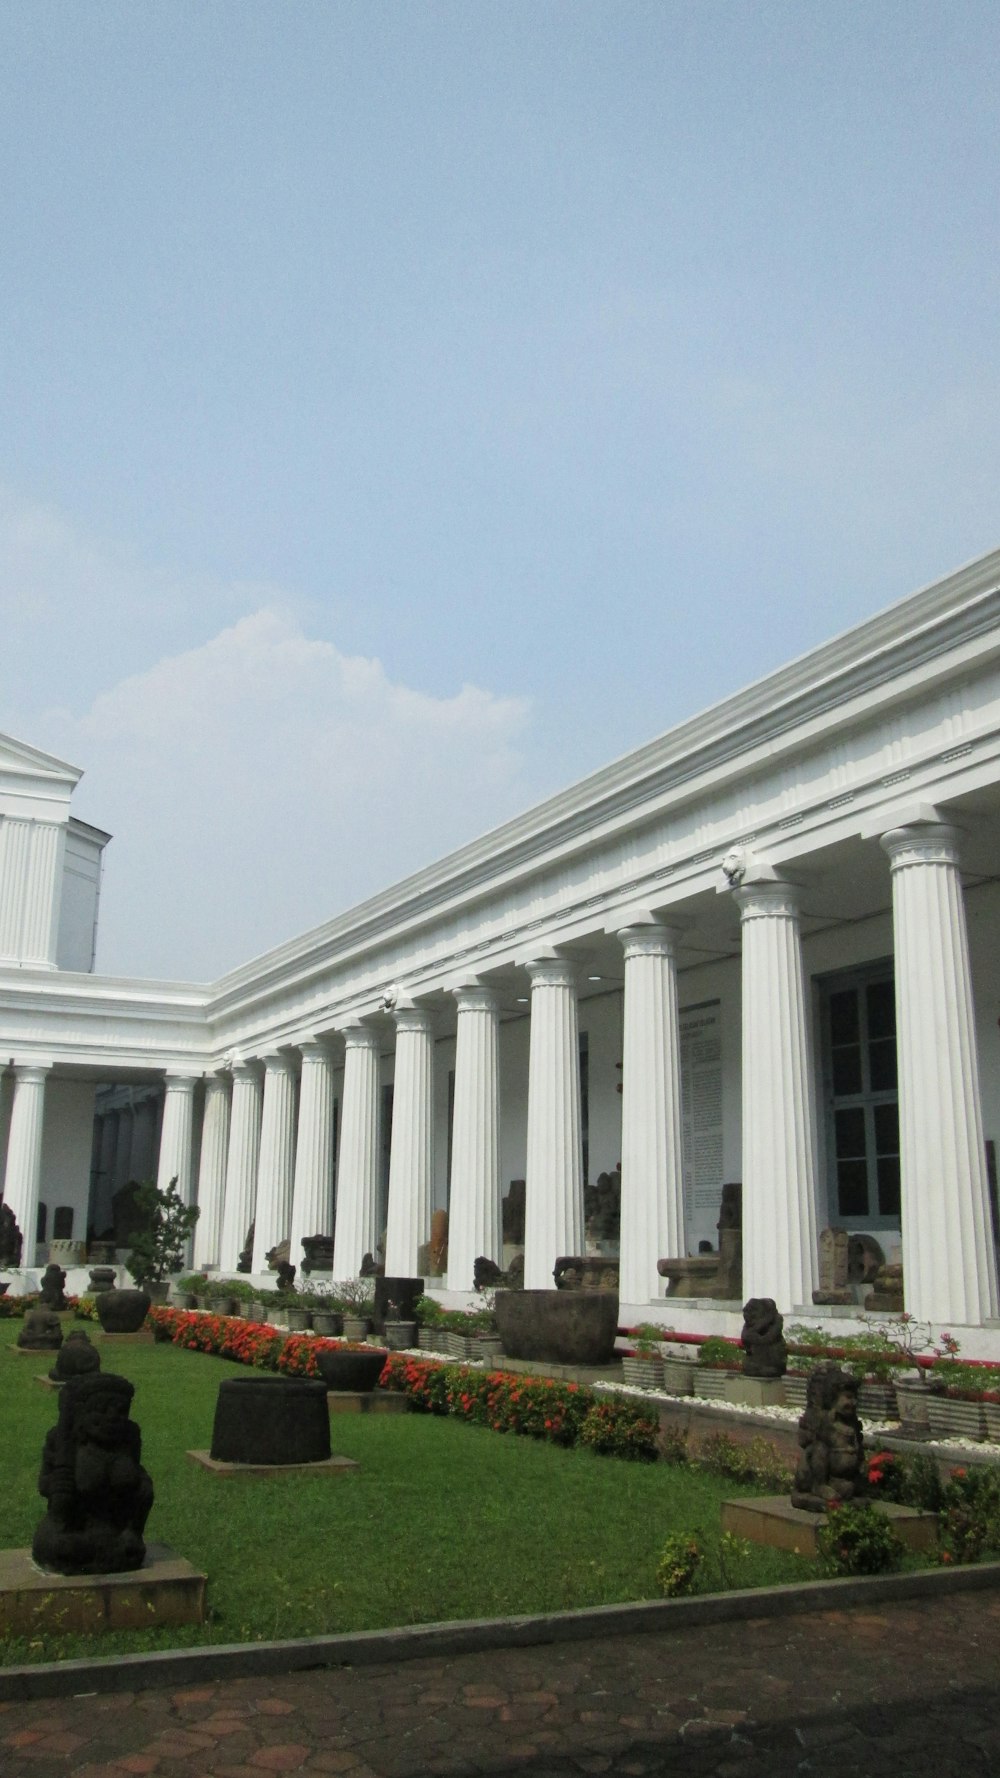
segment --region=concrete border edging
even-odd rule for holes
[[[1000,1587],[1000,1561],[967,1567],[919,1570],[911,1573],[816,1581],[684,1599],[644,1601],[546,1614],[485,1620],[466,1620],[267,1643],[205,1645],[139,1654],[0,1668],[0,1702],[72,1696],[287,1674],[338,1666],[358,1666],[598,1638],[604,1636],[676,1631],[713,1623],[793,1615]]]

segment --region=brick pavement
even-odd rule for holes
[[[1000,1765],[1000,1597],[979,1591],[948,1598],[597,1640],[291,1675],[285,1678],[222,1680],[191,1687],[0,1705],[0,1774],[8,1778],[264,1778],[270,1773],[343,1774],[348,1778],[541,1778],[605,1773],[643,1778],[922,1778],[977,1778]]]

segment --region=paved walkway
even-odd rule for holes
[[[350,1778],[518,1778],[605,1773],[643,1778],[792,1778],[975,1778],[1000,1766],[1000,1596],[987,1592],[879,1608],[735,1623],[675,1632],[302,1674],[281,1679],[220,1681],[172,1692],[156,1690],[0,1706],[0,1770],[5,1778],[264,1778],[268,1773],[345,1774]]]

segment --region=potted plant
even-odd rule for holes
[[[306,1290],[300,1290],[299,1295],[302,1304],[311,1310],[313,1331],[324,1337],[337,1337],[342,1331],[342,1313],[331,1282],[316,1281]]]
[[[183,1275],[175,1280],[173,1286],[173,1294],[178,1306],[187,1309],[192,1309],[198,1306],[199,1298],[204,1294],[207,1284],[207,1275],[203,1272]]]
[[[937,1362],[932,1368],[928,1389],[927,1408],[931,1438],[963,1438],[977,1442],[986,1438],[987,1432],[984,1407],[985,1381],[990,1375],[982,1368],[950,1357]]]
[[[169,1291],[169,1275],[179,1272],[183,1263],[186,1247],[199,1217],[198,1207],[184,1204],[177,1190],[176,1175],[162,1192],[152,1180],[137,1187],[133,1198],[137,1222],[132,1237],[132,1249],[126,1262],[127,1268],[137,1286],[146,1291],[152,1301],[165,1302]]]
[[[370,1279],[359,1277],[338,1282],[334,1286],[334,1293],[343,1307],[343,1332],[346,1340],[363,1341],[370,1330],[374,1303],[374,1290]]]
[[[623,1379],[625,1383],[647,1390],[663,1388],[663,1367],[660,1343],[660,1329],[653,1324],[643,1323],[629,1331],[632,1352],[624,1354],[622,1361]]]
[[[693,1391],[695,1395],[704,1399],[720,1399],[724,1396],[726,1375],[736,1370],[738,1349],[735,1343],[720,1336],[711,1336],[702,1340],[693,1379]]]
[[[497,1326],[495,1311],[495,1290],[484,1290],[482,1294],[483,1308],[476,1312],[477,1329],[475,1341],[477,1358],[488,1365],[496,1364],[502,1356],[502,1345]]]
[[[448,1351],[446,1330],[441,1326],[445,1312],[433,1298],[423,1294],[417,1301],[415,1307],[418,1346],[422,1350],[437,1352]]]
[[[415,1320],[406,1320],[401,1317],[398,1304],[391,1300],[386,1304],[386,1313],[383,1325],[383,1337],[388,1350],[407,1350],[415,1346],[417,1325]]]
[[[463,1311],[445,1311],[443,1324],[447,1333],[447,1352],[455,1359],[464,1362],[475,1360],[478,1356],[476,1319],[475,1312]]]

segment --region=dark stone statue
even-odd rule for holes
[[[42,1277],[40,1288],[40,1300],[46,1307],[55,1311],[63,1310],[68,1306],[64,1291],[66,1272],[57,1263],[50,1263],[46,1267]]]
[[[74,1329],[66,1336],[49,1376],[52,1381],[66,1382],[72,1377],[86,1375],[100,1370],[101,1363],[100,1355],[84,1329]]]
[[[741,1336],[744,1375],[761,1378],[781,1378],[787,1367],[787,1348],[783,1336],[783,1318],[772,1298],[752,1298],[743,1307],[744,1323]]]
[[[314,1272],[332,1275],[334,1243],[333,1236],[316,1234],[302,1239],[303,1257],[301,1270],[304,1276],[309,1276]]]
[[[236,1269],[239,1273],[248,1274],[252,1271],[252,1263],[255,1234],[255,1221],[252,1221],[247,1232],[244,1246],[239,1255]]]
[[[474,1287],[476,1291],[480,1291],[504,1285],[506,1281],[506,1275],[498,1265],[486,1256],[478,1256],[474,1262]]]
[[[857,1410],[858,1380],[833,1361],[816,1367],[808,1378],[806,1410],[799,1422],[798,1441],[802,1449],[795,1475],[791,1497],[792,1506],[815,1512],[825,1511],[829,1503],[858,1499],[866,1489],[862,1429]]]
[[[102,1293],[115,1288],[116,1273],[112,1265],[94,1267],[89,1274],[89,1294],[97,1296]]]
[[[359,1270],[359,1276],[372,1278],[384,1276],[385,1272],[384,1261],[380,1261],[370,1252],[365,1252]]]
[[[282,1292],[290,1292],[294,1290],[294,1283],[296,1272],[296,1267],[289,1263],[287,1259],[282,1259],[277,1261],[273,1268],[277,1278],[277,1289]]]
[[[108,1333],[126,1333],[137,1332],[142,1327],[149,1309],[151,1299],[145,1291],[140,1289],[103,1291],[95,1300],[95,1306],[103,1330]]]
[[[509,1264],[507,1275],[507,1289],[512,1290],[522,1290],[524,1275],[524,1254],[516,1254]]]
[[[617,1259],[605,1256],[560,1256],[556,1260],[552,1275],[556,1289],[565,1290],[592,1290],[613,1291],[617,1296],[619,1289],[619,1264]]]
[[[39,1307],[26,1312],[17,1341],[18,1347],[25,1350],[56,1351],[63,1345],[62,1325],[57,1314],[50,1309]]]
[[[60,1395],[58,1421],[46,1436],[38,1487],[49,1506],[33,1539],[32,1554],[39,1565],[63,1574],[101,1574],[141,1568],[145,1555],[143,1532],[153,1500],[153,1485],[141,1462],[141,1434],[129,1417],[134,1385],[118,1376],[95,1373],[67,1381]]]
[[[22,1237],[12,1210],[5,1204],[0,1203],[0,1269],[15,1269],[20,1266],[22,1247]]]

